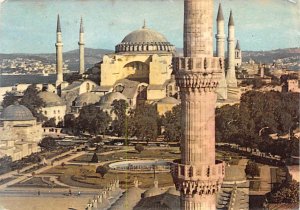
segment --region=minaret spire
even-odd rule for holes
[[[232,9],[230,12],[230,15],[228,23],[228,40],[227,38],[228,44],[228,53],[227,51],[228,57],[228,67],[226,77],[228,87],[235,88],[237,87],[237,82],[235,70],[235,29]]]
[[[80,33],[84,33],[83,19],[81,16],[80,25]]]
[[[219,3],[219,7],[217,17],[217,21],[224,21],[224,19],[222,7],[221,3]]]
[[[62,50],[63,50],[62,36],[60,20],[60,16],[58,14],[57,19],[57,23],[56,40],[56,45],[55,43],[56,49],[56,70],[57,74],[56,87],[58,87],[63,81],[63,54]]]
[[[142,28],[145,29],[146,27],[146,19],[144,19],[143,26]]]
[[[230,26],[234,26],[234,22],[232,10],[230,10],[230,15],[228,25]]]
[[[57,31],[55,32],[63,32],[61,30],[60,17],[58,13],[57,18]]]
[[[83,74],[85,71],[85,61],[84,52],[85,48],[84,35],[83,18],[81,17],[80,25],[79,38],[79,43],[78,41],[79,49],[79,74]]]
[[[240,47],[239,40],[237,40],[236,47],[235,49],[238,50],[242,49]]]

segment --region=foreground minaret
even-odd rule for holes
[[[228,25],[228,40],[227,38],[228,44],[228,67],[226,77],[228,87],[233,87],[233,88],[237,87],[237,81],[235,71],[235,29],[232,11],[230,11],[230,15]]]
[[[62,35],[60,21],[60,16],[58,15],[57,19],[57,23],[56,40],[56,45],[55,43],[56,49],[56,69],[57,75],[56,86],[59,86],[63,81],[63,54],[62,50],[63,46],[62,39]]]
[[[79,74],[83,74],[85,72],[85,68],[84,51],[84,45],[85,47],[84,38],[84,34],[83,19],[81,18],[80,26],[79,37],[79,43],[78,41],[79,49]]]
[[[222,8],[222,6],[220,2],[217,17],[217,33],[215,37],[216,37],[216,56],[225,59],[225,25],[223,13]],[[225,100],[228,98],[227,95],[227,84],[225,75],[225,71],[223,69],[217,90],[217,96],[219,100]]]
[[[224,65],[223,58],[217,57],[213,57],[213,0],[184,0],[184,57],[175,57],[173,61],[173,66],[176,73],[176,82],[180,90],[182,114],[182,123],[184,131],[184,136],[181,142],[181,159],[174,162],[172,169],[172,175],[177,189],[181,194],[181,209],[186,210],[216,210],[216,194],[220,189],[224,173],[224,165],[222,161],[216,162],[215,157],[215,109],[217,97],[216,90]]]

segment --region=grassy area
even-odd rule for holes
[[[140,188],[148,188],[153,186],[154,174],[152,173],[145,174],[141,173],[118,173],[112,170],[107,173],[104,178],[101,178],[99,174],[96,173],[96,165],[74,165],[70,164],[63,166],[55,166],[42,174],[55,174],[61,182],[71,186],[93,188],[97,189],[105,187],[111,180],[119,179],[121,188],[126,188],[132,186],[135,178],[137,178],[141,183]],[[179,148],[162,148],[150,149],[146,147],[145,150],[140,153],[132,149],[131,151],[113,151],[109,154],[103,155],[103,153],[97,153],[99,162],[112,161],[116,160],[129,159],[177,159],[181,158]],[[231,152],[217,151],[217,159],[225,160],[231,164],[238,164],[238,161],[242,158],[238,154]],[[156,177],[159,181],[159,186],[162,187],[173,185],[173,181],[170,173],[157,173]],[[70,162],[85,163],[89,163],[91,160],[94,152],[92,151],[73,160]]]
[[[133,182],[136,177],[141,183],[140,188],[148,188],[153,186],[154,174],[139,174],[119,173],[117,174],[112,171],[107,173],[103,179],[97,174],[95,173],[96,169],[96,166],[89,166],[67,165],[63,167],[61,166],[57,166],[45,172],[44,174],[58,174],[59,180],[64,183],[73,186],[82,187],[97,188],[101,188],[105,187],[107,183],[116,179],[119,179],[121,188],[125,188],[133,186]],[[170,173],[160,173],[155,175],[159,182],[159,186],[161,187],[173,185],[173,181]]]
[[[227,151],[222,151],[218,150],[217,152],[216,150],[216,159],[225,161],[231,165],[238,165],[239,160],[243,157],[238,154],[233,152]]]
[[[97,153],[99,162],[114,160],[131,159],[156,158],[154,159],[176,159],[180,158],[179,148],[172,148],[170,149],[146,149],[140,153],[134,150],[125,152],[116,152],[111,154],[105,155],[100,154],[102,153]],[[93,152],[86,154],[76,158],[71,161],[72,162],[90,162],[92,158],[93,154]]]
[[[55,184],[51,182],[49,177],[45,178],[41,177],[33,177],[24,182],[15,184],[10,186],[11,187],[22,187],[39,188],[50,188],[48,187],[55,188],[63,188],[65,187],[61,186]]]

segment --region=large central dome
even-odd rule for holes
[[[122,43],[152,43],[150,42],[156,43],[154,42],[161,43],[168,42],[166,38],[161,34],[153,30],[151,30],[147,28],[141,28],[143,29],[136,30],[127,35],[123,40]]]
[[[134,31],[130,33],[123,39],[121,43],[116,46],[116,53],[121,52],[151,52],[155,51],[168,52],[173,52],[175,48],[165,37],[165,36],[160,33],[153,30],[149,29],[144,26],[143,27],[143,28]]]

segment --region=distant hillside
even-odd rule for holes
[[[56,57],[55,53],[43,54],[20,54],[16,53],[18,54],[0,54],[0,61],[4,59],[14,59],[18,58],[31,59],[38,60],[47,63],[55,63]],[[87,68],[91,67],[96,63],[100,62],[102,59],[103,55],[113,52],[112,50],[102,49],[97,49],[85,48],[85,63]],[[78,50],[67,51],[69,52],[64,52],[63,57],[65,63],[69,65],[69,69],[72,71],[76,71],[78,70],[79,62],[79,50],[77,49]]]
[[[243,60],[244,62],[248,61],[252,59],[258,63],[260,62],[265,63],[272,63],[279,60],[279,59],[283,59],[285,63],[290,63],[294,62],[299,63],[300,53],[300,48],[288,48],[286,49],[282,49],[267,51],[243,51]],[[55,63],[55,53],[50,53],[48,54],[0,54],[0,62],[4,59],[8,59],[23,58],[39,60],[43,62],[50,63]],[[101,62],[103,55],[108,54],[113,52],[112,50],[102,49],[97,49],[85,48],[85,63],[87,68],[91,67],[96,63]],[[69,69],[72,71],[77,71],[79,64],[79,49],[69,51],[63,53],[64,62],[69,65]],[[182,56],[183,52],[183,48],[176,48],[176,52],[177,56]]]
[[[271,63],[279,59],[283,59],[290,58],[292,63],[292,61],[297,62],[299,62],[300,50],[300,48],[288,48],[286,49],[280,49],[269,51],[247,51],[243,52],[243,61],[248,61],[251,59],[250,58],[256,61],[257,62],[267,63]]]

